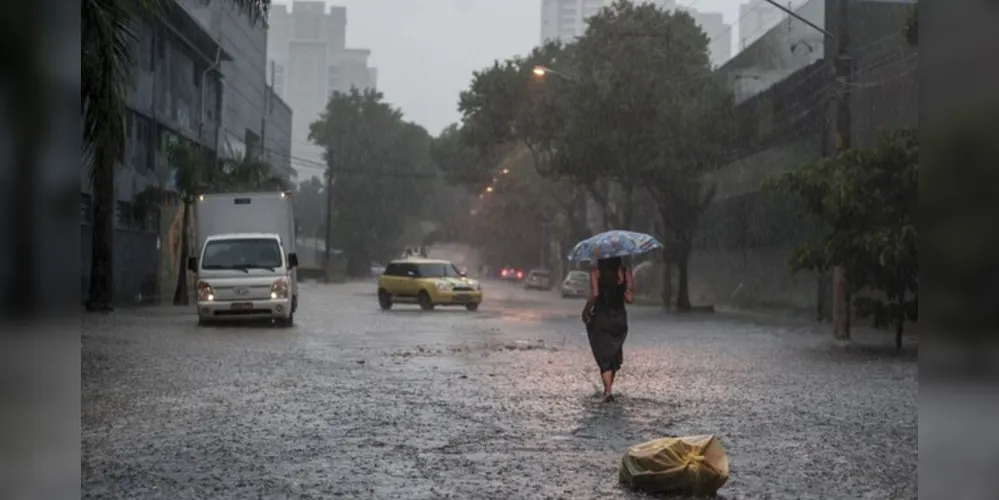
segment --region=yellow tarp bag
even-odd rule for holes
[[[714,495],[729,479],[729,465],[727,456],[719,440],[713,435],[686,437],[667,437],[653,440],[629,448],[622,459],[619,477],[620,481],[633,489],[653,493],[666,493],[686,495]]]

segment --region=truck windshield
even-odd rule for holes
[[[276,239],[271,238],[261,238],[257,239],[236,239],[214,240],[207,243],[203,254],[202,269],[237,269],[246,271],[250,269],[268,269],[272,271],[282,266],[282,260],[281,249]]]

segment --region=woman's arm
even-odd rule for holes
[[[627,268],[625,271],[626,289],[624,298],[627,303],[633,303],[634,297],[634,279],[633,274],[630,268]]]

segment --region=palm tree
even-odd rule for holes
[[[241,192],[245,191],[286,190],[290,189],[290,182],[271,165],[253,155],[236,154],[216,162],[209,150],[190,142],[179,142],[170,146],[166,153],[170,164],[176,171],[176,189],[182,204],[181,223],[181,243],[180,261],[182,266],[187,262],[190,252],[190,216],[195,199],[200,193],[211,192]],[[173,301],[174,305],[186,305],[190,302],[187,288],[187,273],[181,269],[178,273]]]
[[[260,157],[251,153],[234,153],[228,158],[222,160],[221,168],[225,181],[222,189],[242,191],[290,190],[291,184],[287,176],[281,172],[274,166]]]
[[[81,71],[85,158],[90,169],[90,178],[93,189],[93,207],[91,275],[87,304],[87,310],[110,310],[113,297],[113,277],[112,264],[113,246],[114,168],[125,146],[125,100],[134,62],[128,43],[135,38],[134,22],[141,17],[158,18],[168,3],[177,0],[84,0],[82,6],[82,67]],[[253,22],[261,22],[269,9],[271,0],[220,0],[227,2],[248,15]]]

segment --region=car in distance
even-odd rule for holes
[[[523,269],[519,268],[509,267],[505,267],[500,270],[500,278],[505,281],[511,281],[518,282],[524,278],[524,273]]]
[[[483,298],[482,288],[478,281],[470,279],[450,262],[445,260],[413,258],[394,260],[388,264],[379,279],[377,293],[379,305],[383,310],[388,310],[396,303],[406,303],[417,304],[424,310],[431,310],[438,306],[463,306],[470,311],[477,310]]]
[[[547,291],[552,289],[552,281],[550,271],[543,269],[531,269],[524,280],[524,290],[542,290]]]
[[[562,298],[584,297],[588,297],[590,293],[590,276],[586,271],[574,270],[569,272],[561,284],[560,291]]]

